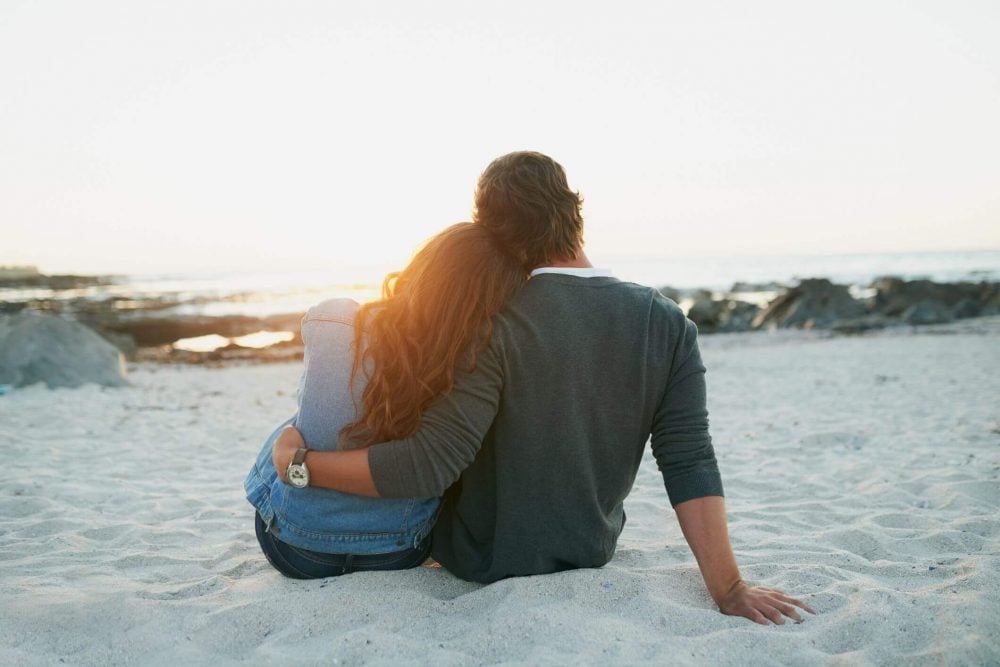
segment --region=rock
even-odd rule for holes
[[[725,333],[749,330],[753,319],[758,310],[757,306],[746,302],[728,299],[714,300],[702,298],[694,303],[686,315],[697,325],[700,332],[705,333]]]
[[[869,303],[872,310],[890,317],[901,317],[904,312],[922,302],[937,302],[943,306],[953,310],[962,302],[967,300],[978,311],[996,291],[996,284],[984,282],[978,283],[965,282],[953,283],[938,283],[928,280],[905,281],[894,277],[883,277],[873,282],[872,287],[876,288],[876,293]],[[971,312],[970,306],[964,306],[963,311]]]
[[[893,319],[877,314],[869,314],[855,318],[848,318],[835,320],[830,326],[830,329],[838,333],[852,334],[881,329],[890,326],[899,324],[898,320]]]
[[[170,344],[180,339],[197,337],[214,334],[226,337],[237,337],[263,330],[282,331],[293,331],[298,341],[302,312],[261,318],[246,316],[225,316],[221,317],[201,316],[158,316],[133,318],[115,321],[107,319],[87,322],[98,330],[130,335],[138,347],[152,347]]]
[[[964,298],[957,304],[955,306],[952,313],[956,319],[961,319],[975,317],[979,316],[981,307],[969,298]]]
[[[112,331],[102,330],[95,330],[99,335],[120,350],[128,361],[135,361],[138,347],[133,337],[129,334]]]
[[[6,270],[0,270],[0,286],[7,287],[24,287],[45,288],[53,290],[67,290],[111,284],[115,281],[112,276],[88,276],[64,274],[60,275],[47,275],[39,273],[31,267],[14,267]]]
[[[752,283],[739,281],[734,283],[730,289],[730,293],[761,292],[779,292],[787,288],[787,286],[774,281],[761,283]]]
[[[866,310],[864,304],[851,296],[846,286],[833,284],[828,279],[804,279],[797,286],[790,289],[771,301],[764,309],[757,313],[752,322],[752,329],[792,328],[829,328],[835,320],[851,319],[863,316]]]
[[[18,266],[0,266],[0,283],[11,282],[17,280],[32,279],[41,275],[37,268],[32,265],[20,265]]]
[[[979,308],[978,316],[991,316],[1000,314],[1000,283],[983,283],[984,287],[980,295]]]
[[[751,303],[735,300],[728,300],[727,306],[722,315],[719,326],[719,332],[729,332],[748,331],[751,329],[753,320],[760,309],[757,305]]]
[[[934,300],[923,300],[906,309],[902,315],[902,319],[907,323],[913,325],[939,324],[953,321],[954,317],[951,309],[942,302]]]
[[[50,387],[75,387],[89,382],[107,386],[121,386],[127,384],[124,358],[120,351],[89,328],[79,323],[48,314],[26,310],[14,315],[0,316],[0,384],[9,384],[17,387],[43,382]]]
[[[700,332],[705,333],[710,333],[715,331],[724,305],[723,301],[715,301],[708,299],[703,299],[695,302],[689,309],[686,316],[697,325]]]
[[[663,286],[658,288],[660,294],[675,302],[675,303],[679,302],[681,298],[681,294],[680,290],[667,286]]]
[[[700,288],[699,289],[689,290],[686,295],[694,301],[713,300],[715,295],[711,290]]]

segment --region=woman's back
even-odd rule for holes
[[[313,487],[294,488],[280,481],[271,461],[271,444],[286,424],[282,424],[266,442],[245,482],[248,501],[255,506],[272,533],[283,542],[299,548],[328,553],[376,554],[393,552],[416,547],[430,531],[440,499],[387,499],[362,497]],[[334,450],[342,428],[357,418],[355,406],[360,406],[365,379],[363,373],[358,373],[352,397],[350,382],[354,353],[352,347],[357,303],[349,299],[330,299],[311,308],[302,322],[302,335],[305,346],[304,371],[298,397],[299,411],[290,422],[301,432],[308,448],[320,450]]]

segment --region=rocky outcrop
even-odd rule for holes
[[[112,284],[114,281],[112,277],[104,276],[88,276],[67,274],[53,275],[41,274],[29,267],[6,267],[6,270],[0,269],[0,287],[14,287],[45,288],[53,290],[63,290],[78,289],[100,285]]]
[[[693,303],[686,316],[697,325],[700,332],[705,333],[726,333],[750,330],[752,322],[759,309],[756,305],[741,301],[730,299],[715,300],[703,298]]]
[[[918,302],[908,307],[901,315],[901,319],[908,324],[915,325],[937,324],[950,322],[955,319],[953,308],[940,301],[926,299]]]
[[[996,314],[1000,311],[1000,287],[997,283],[981,282],[938,283],[928,280],[905,281],[894,277],[886,277],[875,280],[872,286],[877,292],[868,302],[872,311],[890,317],[897,317],[911,324],[922,324],[948,322],[953,319]]]
[[[740,281],[734,283],[730,289],[730,293],[772,292],[779,292],[787,288],[787,286],[774,281],[759,283],[752,283]]]
[[[852,297],[846,286],[834,284],[826,279],[806,279],[773,300],[755,316],[751,326],[755,329],[793,328],[829,328],[836,320],[848,320],[866,315],[866,309],[864,303]]]
[[[14,315],[0,316],[0,384],[23,386],[42,382],[51,387],[75,387],[89,382],[107,386],[121,386],[127,384],[124,359],[120,351],[89,328],[77,322],[41,312],[25,310]]]
[[[853,334],[858,334],[870,331],[873,331],[900,324],[898,320],[893,319],[877,314],[870,313],[859,317],[834,320],[830,325],[830,329],[838,333]]]
[[[299,334],[302,312],[261,318],[245,316],[233,316],[217,317],[201,316],[145,317],[120,320],[97,319],[86,322],[101,332],[108,332],[118,335],[127,335],[139,347],[152,347],[170,344],[180,339],[197,337],[214,334],[226,337],[237,337],[263,330],[282,331],[291,331],[295,333],[297,342],[301,342]]]
[[[662,286],[658,288],[659,293],[675,302],[676,303],[680,301],[682,297],[681,291],[675,288],[668,286]]]

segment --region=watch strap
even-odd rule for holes
[[[300,465],[304,463],[306,453],[308,452],[308,448],[300,448],[295,451],[292,462],[292,465]]]

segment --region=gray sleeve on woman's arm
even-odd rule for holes
[[[672,506],[700,497],[723,495],[722,484],[709,431],[706,398],[705,370],[697,343],[697,328],[688,320],[684,320],[674,357],[666,391],[654,417],[652,432],[652,450],[662,475]]]
[[[478,355],[476,369],[471,372],[456,372],[455,384],[451,392],[435,402],[424,412],[419,430],[412,437],[375,445],[369,448],[368,458],[371,474],[380,497],[429,497],[441,495],[473,461],[497,413],[503,381],[498,353],[491,346]]]

